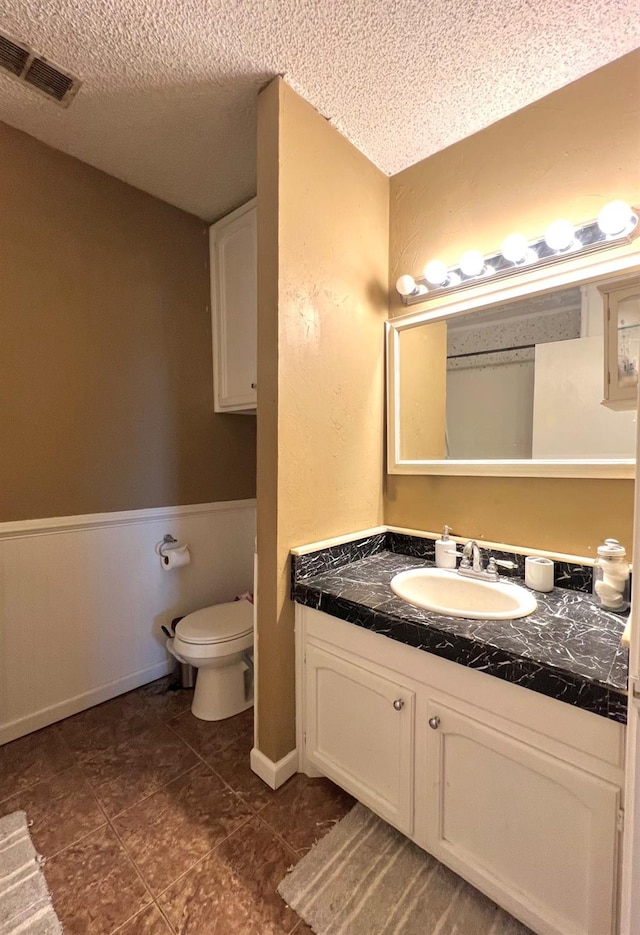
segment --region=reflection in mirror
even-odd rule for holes
[[[423,323],[399,331],[399,374],[400,456],[402,460],[561,460],[590,459],[601,460],[634,458],[635,450],[635,412],[612,410],[603,406],[604,319],[602,294],[595,283],[526,298],[513,303]]]

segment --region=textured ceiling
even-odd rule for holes
[[[640,45],[640,0],[262,0],[0,0],[0,28],[83,79],[85,84],[67,111],[10,78],[0,75],[0,119],[127,182],[211,221],[251,196],[255,190],[256,92],[278,72],[383,170],[391,175]]]

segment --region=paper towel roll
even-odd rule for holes
[[[172,548],[165,547],[161,553],[161,563],[162,567],[166,572],[189,564],[191,560],[190,553],[187,545],[183,545]]]

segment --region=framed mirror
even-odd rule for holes
[[[500,290],[508,296],[489,292],[469,306],[459,296],[435,310],[402,317],[388,323],[388,469],[390,473],[489,474],[523,476],[633,477],[635,468],[636,432],[637,360],[635,364],[636,384],[627,394],[629,400],[622,408],[618,399],[612,409],[608,396],[610,357],[607,342],[607,295],[638,283],[637,268],[631,267],[600,278],[591,275],[522,290]],[[636,314],[640,322],[640,295]]]

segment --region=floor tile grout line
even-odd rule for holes
[[[228,834],[217,843],[178,876],[157,893],[150,890],[154,901],[161,908],[158,901],[160,897],[213,853],[223,844],[256,816],[250,815]],[[127,854],[135,865],[135,860],[127,850]],[[123,842],[123,846],[126,850],[126,846]]]
[[[287,851],[295,857],[297,862],[305,855],[300,853],[283,837],[281,833],[276,830],[272,825],[259,814],[255,815],[285,847]]]
[[[109,825],[117,840],[126,858],[132,866],[148,894],[151,902],[155,902],[155,897],[149,886],[143,876],[137,864],[133,859],[116,829],[111,821],[108,821]],[[147,907],[148,903],[141,907],[138,912]]]
[[[196,754],[202,762],[215,772],[216,775],[231,789],[238,794],[242,794],[237,790],[233,789],[231,785],[215,768],[204,755],[177,732],[174,728],[167,724],[174,734],[182,740],[189,748],[192,752]],[[212,758],[218,753],[222,753],[235,743],[238,738],[234,738],[218,750],[207,755]]]
[[[149,910],[151,906],[155,907],[165,922],[171,934],[172,935],[177,935],[174,927],[155,899],[154,899],[152,903],[148,904],[137,911],[115,929],[106,935],[117,935],[139,915]],[[293,933],[289,933],[289,935],[293,935]]]
[[[258,816],[259,811],[241,790],[235,789],[228,780],[209,763],[206,760],[207,765],[214,773],[235,795],[239,797],[244,804],[253,811],[255,817]],[[261,806],[262,808],[266,806]]]
[[[108,822],[126,853],[135,866],[138,874],[142,879],[155,902],[167,890],[208,856],[249,822],[257,816],[249,804],[245,802],[236,791],[232,789],[206,761],[201,761],[214,776],[222,781],[224,787],[250,809],[252,813],[236,827],[221,839],[200,858],[156,894],[154,892],[144,879],[143,871],[138,867],[135,857],[130,852],[124,839],[114,826],[113,822],[129,810],[138,806],[144,801],[160,790],[158,789],[112,818],[106,818]],[[180,775],[184,776],[201,765],[197,763]],[[176,780],[171,780],[160,788],[164,788]]]
[[[20,795],[75,768],[82,779],[85,793],[89,791],[98,808],[98,815],[103,818],[99,825],[52,854],[47,856],[47,860],[57,858],[70,848],[75,847],[107,826],[121,849],[121,858],[133,869],[143,888],[145,902],[127,919],[107,934],[118,935],[137,916],[154,906],[172,935],[177,935],[177,931],[159,901],[167,892],[255,819],[279,843],[294,865],[305,855],[297,850],[262,815],[270,801],[257,806],[250,800],[250,796],[228,779],[213,765],[217,756],[222,754],[236,743],[242,751],[246,737],[244,729],[213,751],[205,754],[176,730],[181,718],[184,723],[189,711],[188,707],[168,718],[155,710],[146,698],[140,698],[140,707],[149,713],[151,722],[136,730],[125,740],[116,742],[94,752],[101,753],[123,744],[133,743],[144,734],[160,725],[180,741],[195,758],[194,763],[114,815],[108,814],[94,786],[94,782],[85,771],[85,760],[92,755],[89,750],[73,749],[60,728],[67,718],[50,725],[55,731],[54,736],[61,749],[69,755],[70,762],[66,767],[23,788]],[[242,804],[248,813],[242,821],[174,880],[155,895],[116,826],[117,820],[155,794],[196,769],[201,763],[222,785],[221,794],[231,794],[237,802]],[[305,923],[298,917],[289,931],[291,935]],[[242,752],[242,760],[250,755]],[[101,729],[98,725],[91,733]]]
[[[44,856],[45,866],[47,861],[51,860],[63,853],[70,848],[78,844],[96,832],[105,827],[109,822],[109,818],[106,814],[99,800],[87,779],[79,763],[75,763],[64,772],[74,769],[78,771],[89,792],[95,800],[103,819],[101,823],[90,831],[82,835],[52,854]],[[62,775],[59,772],[57,776]],[[44,782],[49,780],[41,780]]]
[[[113,697],[83,710],[46,726],[55,728],[57,737],[72,757],[77,758],[85,751],[78,751],[73,749],[65,738],[60,728],[62,724],[77,716],[106,704],[124,698],[128,695],[133,695],[138,693],[140,688],[144,688],[145,684],[129,691]],[[137,695],[143,707],[155,721],[168,727],[167,721],[162,719],[161,715],[155,711],[153,705],[146,700],[141,695]],[[131,741],[151,728],[145,726],[130,737]],[[117,741],[113,743],[102,749],[107,750],[119,744],[129,742],[127,741]],[[101,727],[95,727],[87,732],[89,735],[94,734]],[[176,717],[185,712],[180,712]],[[186,707],[185,711],[190,709]]]
[[[110,824],[110,817],[107,813],[89,778],[87,776],[82,763],[79,759],[75,765],[95,800],[100,810],[104,816],[106,822]]]
[[[17,791],[13,791],[7,796],[0,800],[0,810],[4,804],[13,798],[24,795],[40,785],[51,781],[57,779],[65,773],[77,768],[77,764],[73,761],[70,765],[49,775],[39,779]]]
[[[108,821],[114,821],[124,815],[130,810],[137,807],[166,787],[196,769],[201,764],[195,763],[167,781],[162,783],[146,794],[114,815],[107,815]]]
[[[72,763],[71,765],[64,768],[25,786],[17,791],[13,791],[7,796],[0,801],[0,808],[2,808],[5,803],[19,795],[27,793],[42,783],[51,781],[74,767],[76,763]]]
[[[158,901],[154,899],[154,902],[167,925],[172,935],[178,935],[177,929],[176,929],[168,915]]]
[[[81,750],[74,754],[77,764],[82,760],[87,760],[107,754],[118,747],[130,744],[152,731],[157,730],[159,726],[168,727],[160,721],[158,723],[149,725],[133,734],[125,739],[119,740],[114,743],[98,749],[93,749]]]
[[[227,789],[235,795],[241,797],[243,802],[256,813],[254,807],[242,797],[240,792],[233,787],[199,752],[180,737],[180,735],[174,732],[177,737],[184,742],[187,747],[197,758],[200,762],[194,764],[145,795],[140,799],[133,803],[114,815],[109,815],[102,806],[102,810],[108,821],[114,820],[120,817],[133,808],[138,806],[144,801],[164,788],[193,770],[200,765],[204,765],[207,769],[214,773]],[[83,777],[85,778],[96,798],[98,798],[89,779],[88,780],[83,772]]]
[[[123,922],[116,927],[103,935],[116,935],[121,931],[140,914],[148,910],[151,906],[155,905],[155,901],[150,902],[152,903],[147,904],[143,907],[138,909]]]
[[[188,869],[184,871],[169,884],[156,894],[155,900],[159,900],[170,888],[174,886],[187,875],[214,853],[220,846],[231,838],[256,817],[255,815],[250,815],[239,825],[231,832],[215,844],[210,850],[191,865]]]
[[[77,764],[79,770],[93,794],[101,810],[105,816],[107,825],[114,835],[125,857],[130,863],[141,882],[151,901],[154,902],[154,896],[143,877],[136,863],[134,862],[119,835],[111,820],[105,811],[97,796],[87,778],[82,768],[82,764]],[[139,912],[146,907],[146,903],[144,907],[140,907]]]
[[[76,846],[84,841],[90,836],[103,829],[108,825],[108,821],[106,818],[100,825],[66,845],[62,848],[54,853],[49,855],[43,855],[44,863],[44,867],[48,862],[57,858],[71,848]]]
[[[58,742],[71,759],[71,765],[68,765],[62,769],[54,771],[53,773],[30,784],[19,791],[19,793],[13,792],[2,800],[0,800],[0,806],[9,799],[18,794],[22,794],[43,782],[48,781],[57,777],[62,773],[76,766],[75,755],[59,732],[59,726],[67,718],[65,718],[38,729],[37,731],[32,731],[1,746],[7,746],[11,743],[19,741],[43,730],[47,730],[51,729]]]
[[[145,685],[138,688],[106,700],[76,713],[60,719],[14,739],[0,746],[5,746],[23,739],[41,731],[50,730],[58,742],[71,758],[71,764],[44,777],[24,787],[17,793],[13,792],[9,795],[0,800],[0,806],[9,799],[28,790],[41,783],[57,777],[62,773],[70,769],[74,766],[78,766],[78,759],[82,754],[83,751],[74,750],[66,740],[61,729],[61,725],[76,716],[92,709],[124,697],[128,694],[133,694]],[[169,721],[180,716],[188,711],[189,707],[177,714],[173,714],[170,719],[163,719],[154,709],[153,705],[144,699],[142,699],[142,704],[157,721],[170,729],[175,735],[181,736],[171,728],[169,728]],[[128,741],[119,741],[102,749],[107,750],[118,745],[118,743]],[[134,739],[149,728],[144,728],[137,733],[130,738]],[[95,728],[87,732],[91,734],[100,728]]]

